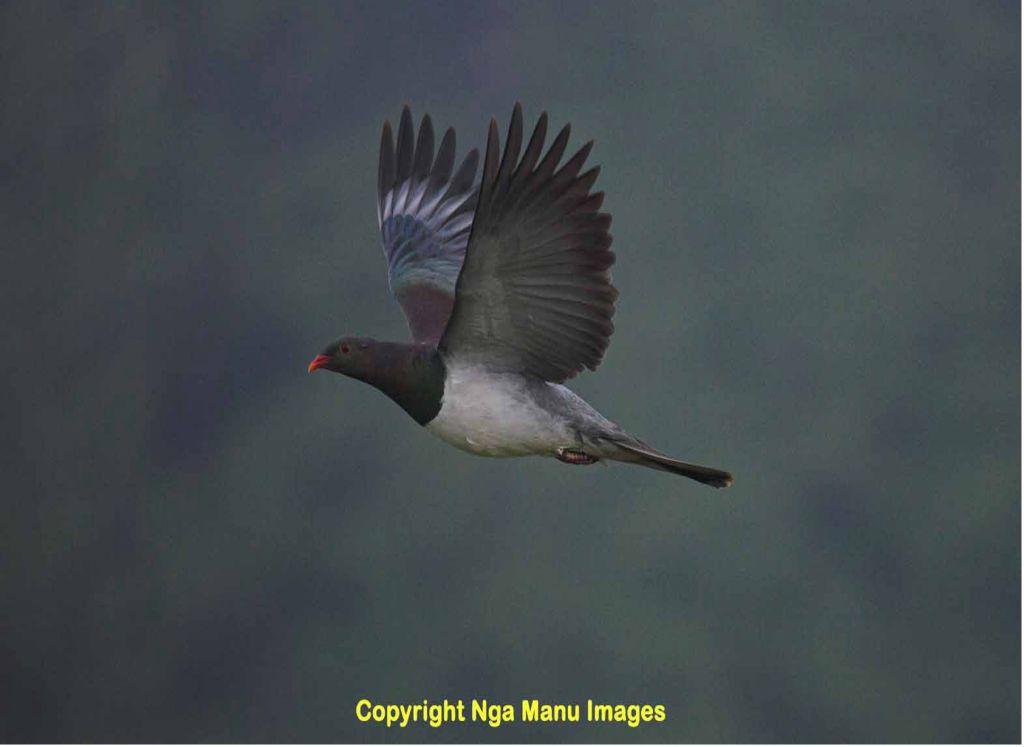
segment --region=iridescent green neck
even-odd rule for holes
[[[368,365],[361,371],[350,375],[372,385],[390,397],[421,425],[427,425],[439,412],[444,391],[445,367],[437,350],[431,345],[417,345],[404,343],[376,342]]]

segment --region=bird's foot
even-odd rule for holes
[[[597,458],[579,450],[561,447],[556,450],[556,458],[566,463],[576,465],[588,465],[593,464],[599,461]]]

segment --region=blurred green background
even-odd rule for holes
[[[2,9],[3,364],[0,391],[4,518],[0,526],[0,737],[6,740],[271,741],[399,740],[1010,741],[1020,740],[1020,6],[1014,3],[19,3]],[[460,150],[482,145],[491,115],[505,125],[517,99],[531,122],[543,110],[574,125],[574,144],[593,137],[617,251],[618,329],[601,370],[572,384],[607,415],[673,455],[733,470],[737,485],[723,492],[653,471],[470,457],[433,438],[378,392],[341,377],[305,374],[309,358],[342,332],[404,339],[405,321],[388,294],[374,207],[378,131],[405,103],[458,130]],[[386,730],[354,720],[359,697],[386,703],[448,698],[666,704],[664,725]]]

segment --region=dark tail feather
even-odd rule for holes
[[[708,467],[686,463],[669,457],[643,445],[627,443],[620,441],[615,441],[616,445],[628,452],[632,458],[623,461],[630,461],[634,463],[684,476],[719,489],[731,486],[733,482],[733,478],[730,473],[720,470]]]

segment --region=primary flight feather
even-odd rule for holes
[[[733,483],[728,472],[678,461],[634,438],[560,383],[586,368],[597,369],[610,340],[617,291],[611,283],[610,216],[600,211],[604,193],[591,191],[600,168],[582,169],[593,144],[588,142],[562,164],[571,131],[567,124],[544,153],[548,116],[542,113],[524,150],[522,111],[516,104],[502,154],[496,121],[490,123],[480,183],[476,183],[479,155],[473,149],[455,169],[455,132],[448,128],[435,155],[433,122],[425,115],[415,136],[409,107],[402,111],[396,142],[389,122],[383,128],[378,174],[378,214],[391,292],[404,310],[413,343],[382,342],[362,337],[344,337],[332,343],[309,364],[309,372],[322,368],[365,381],[387,394],[429,431],[458,448],[481,456],[552,456],[569,464],[592,464],[605,459],[631,463],[679,474],[719,488]]]

